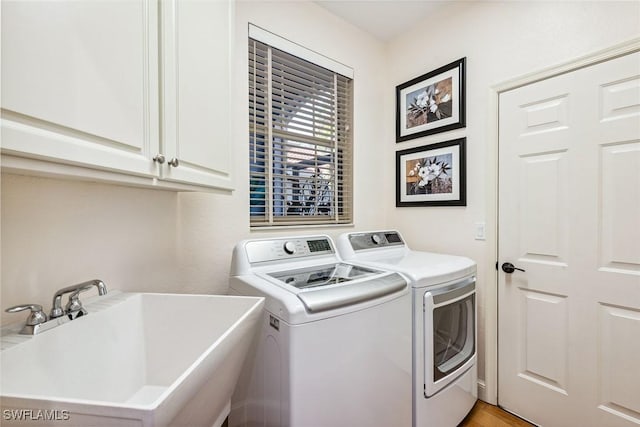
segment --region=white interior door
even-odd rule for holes
[[[498,400],[502,407],[543,426],[637,426],[640,422],[640,53],[634,53],[500,94],[499,136],[499,264],[509,262],[526,271],[499,272],[498,294],[499,314],[499,377]]]

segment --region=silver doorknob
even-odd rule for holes
[[[168,163],[168,165],[174,167],[178,167],[179,165],[179,161],[178,159],[174,157]]]
[[[159,164],[163,164],[165,161],[165,157],[164,155],[159,153],[154,158],[153,156],[153,161]]]
[[[515,267],[512,263],[506,262],[504,263],[503,263],[501,267],[504,272],[510,274],[514,272],[516,270],[523,272],[525,272],[525,270],[520,268]]]

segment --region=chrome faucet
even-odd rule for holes
[[[64,288],[59,290],[54,294],[51,312],[49,318],[54,319],[62,316],[67,313],[72,320],[87,313],[78,298],[79,293],[90,289],[94,286],[98,288],[98,295],[106,295],[107,291],[105,284],[101,280],[95,279]],[[64,311],[62,308],[62,296],[68,293],[72,293]]]
[[[107,291],[105,284],[100,280],[96,279],[58,290],[55,294],[53,300],[53,306],[49,317],[48,318],[39,304],[24,304],[5,309],[9,314],[26,310],[30,310],[30,314],[20,334],[34,335],[75,319],[88,313],[79,300],[79,294],[84,291],[88,290],[95,286],[98,290],[98,295],[106,295]],[[62,307],[62,296],[68,293],[71,293],[69,300],[63,311]]]

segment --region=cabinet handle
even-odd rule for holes
[[[178,167],[179,165],[179,161],[178,159],[174,157],[168,163],[168,165],[174,167]]]
[[[163,164],[165,161],[165,156],[162,154],[157,154],[153,159],[153,161],[159,164]]]

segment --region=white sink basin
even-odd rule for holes
[[[112,293],[96,298],[85,306],[90,314],[35,336],[24,339],[4,337],[0,361],[2,421],[3,425],[12,425],[12,419],[27,418],[14,425],[107,426],[219,426],[228,414],[231,397],[244,360],[256,330],[263,306],[263,298],[232,296],[123,293]],[[11,339],[23,341],[7,346]]]

